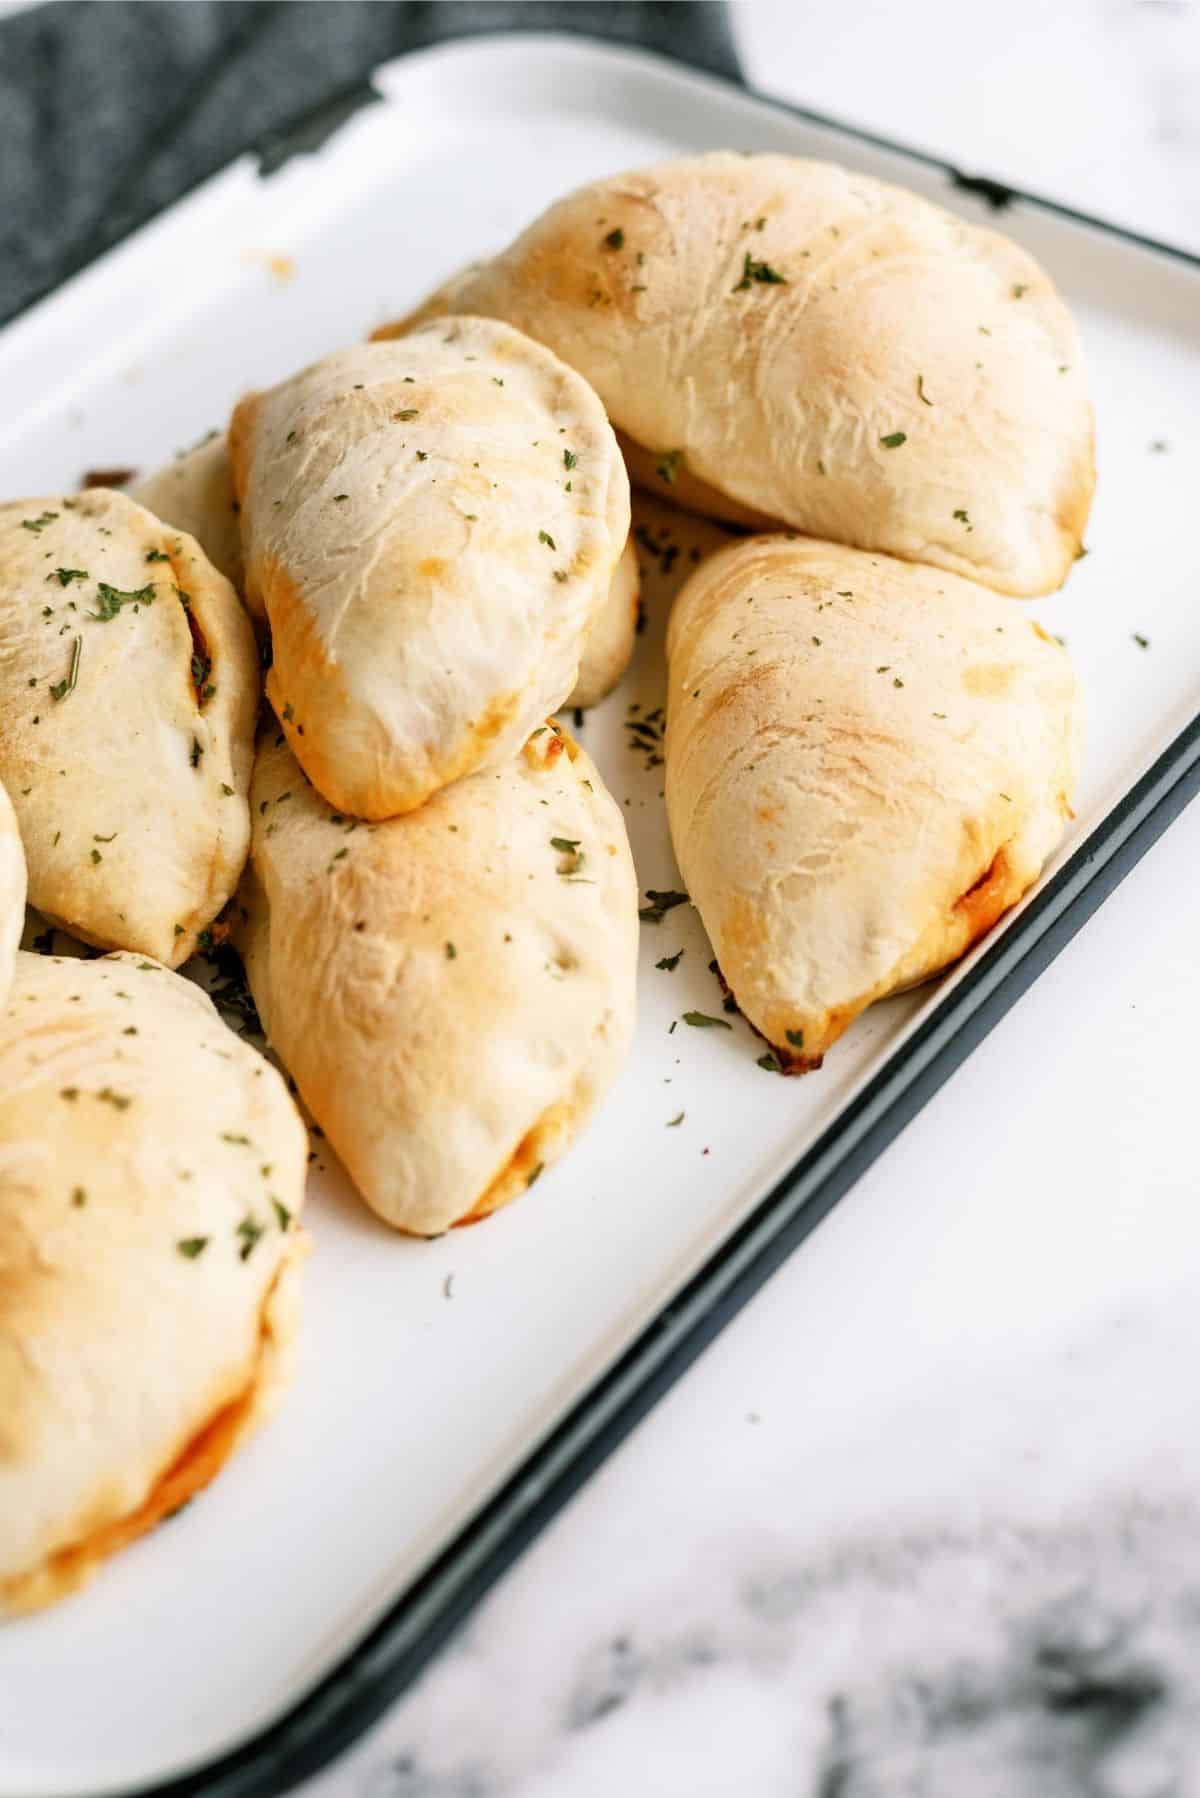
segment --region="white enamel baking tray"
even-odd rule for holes
[[[247,156],[0,336],[0,493],[17,497],[72,487],[88,467],[151,466],[222,421],[241,390],[270,382],[405,308],[463,261],[500,245],[553,197],[595,174],[718,145],[831,157],[1007,229],[1046,264],[1076,310],[1090,361],[1098,416],[1100,483],[1089,548],[1063,593],[1033,610],[1067,640],[1087,687],[1091,735],[1076,824],[1036,896],[941,983],[871,1011],[810,1078],[784,1081],[755,1065],[763,1047],[738,1017],[729,1030],[672,1028],[686,1009],[722,1012],[699,920],[686,906],[643,928],[640,1020],[634,1057],[587,1138],[513,1208],[488,1224],[424,1245],[388,1234],[352,1196],[323,1147],[308,1195],[313,1252],[300,1376],[284,1412],[192,1507],[118,1560],[78,1599],[0,1630],[0,1796],[12,1798],[163,1791],[244,1794],[280,1791],[342,1747],[406,1682],[480,1593],[949,1072],[1194,790],[1200,765],[1200,595],[1194,544],[1200,477],[1200,263],[1099,226],[640,53],[558,38],[479,39],[401,59],[376,75],[382,102],[363,109],[321,149],[265,179]],[[660,800],[662,768],[631,746],[627,717],[663,703],[663,581],[652,578],[635,668],[582,734],[625,810],[643,888],[678,887]],[[673,973],[654,964],[683,947]]]

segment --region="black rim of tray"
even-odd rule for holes
[[[409,1686],[489,1589],[908,1123],[1067,943],[1200,789],[1200,715],[1193,719],[895,1054],[673,1298],[353,1648],[285,1713],[245,1742],[190,1772],[128,1790],[121,1798],[271,1798],[314,1774],[354,1741]],[[1034,207],[1200,270],[1200,257],[1011,185],[964,172],[940,158],[817,111],[772,97],[733,79],[682,65],[689,78],[730,89],[768,108],[942,172],[953,188],[975,194],[997,212],[1014,203]],[[651,60],[677,72],[681,65],[657,53],[572,31],[557,40],[566,48],[584,40],[634,60]],[[498,33],[457,40],[474,46],[520,33]]]

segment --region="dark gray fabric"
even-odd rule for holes
[[[739,74],[726,8],[712,0],[580,0],[568,4],[508,3],[504,0],[308,0],[61,0],[0,22],[0,319],[14,314],[231,159],[362,83],[375,65],[397,54],[451,37],[501,30],[567,30],[647,45],[721,74]]]

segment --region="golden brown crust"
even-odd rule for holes
[[[634,649],[640,605],[641,575],[632,535],[627,541],[611,581],[607,598],[592,624],[585,641],[576,684],[566,701],[564,709],[587,708],[599,703],[617,686],[627,669]]]

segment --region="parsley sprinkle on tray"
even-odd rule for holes
[[[688,1011],[683,1014],[683,1021],[692,1027],[703,1028],[718,1028],[731,1029],[732,1027],[726,1019],[709,1015],[698,1011]]]
[[[51,685],[50,690],[52,699],[57,702],[64,700],[75,688],[77,684],[82,644],[82,639],[78,636],[72,639],[71,655],[67,674],[64,679]]]
[[[677,891],[659,891],[647,888],[646,895],[649,904],[639,909],[639,917],[643,922],[659,924],[666,912],[678,906],[689,902],[689,897],[686,893]]]

